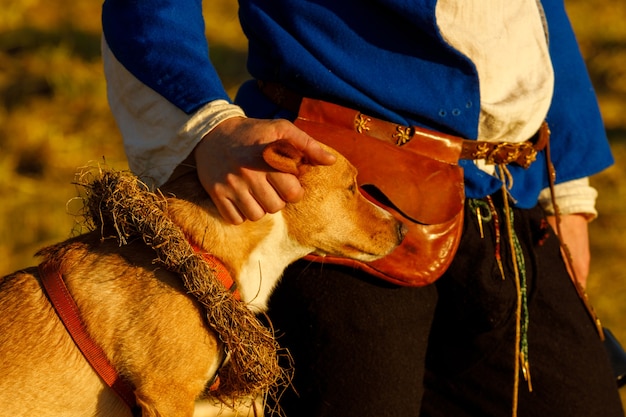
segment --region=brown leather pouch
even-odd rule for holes
[[[363,123],[362,116],[358,111],[318,100],[303,99],[295,124],[317,140],[335,149],[347,158],[358,170],[357,180],[365,196],[391,213],[405,224],[409,230],[402,244],[387,257],[368,263],[337,257],[309,255],[307,260],[351,266],[393,283],[405,286],[422,286],[433,282],[440,277],[449,265],[458,247],[463,225],[463,211],[464,197],[463,172],[458,163],[461,150],[458,142],[446,141],[444,136],[430,137],[426,134],[416,135],[398,145],[379,135],[375,121],[368,117],[369,126]]]

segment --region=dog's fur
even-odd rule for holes
[[[153,264],[154,251],[139,241],[121,246],[114,240],[102,240],[97,232],[91,232],[42,250],[39,255],[60,263],[67,286],[73,295],[89,332],[121,374],[128,378],[136,388],[136,396],[144,416],[192,416],[195,401],[215,373],[221,358],[220,342],[204,324],[203,309],[187,293],[179,277]],[[341,155],[332,166],[316,166],[305,163],[301,154],[287,143],[277,141],[266,159],[271,166],[297,174],[305,190],[303,200],[258,221],[236,226],[223,222],[193,173],[181,176],[169,186],[168,216],[203,249],[221,259],[235,278],[244,302],[261,311],[286,265],[313,251],[371,261],[387,254],[399,244],[405,232],[402,226],[388,214],[367,201],[357,190],[355,169]],[[130,411],[94,372],[73,342],[43,292],[37,268],[30,268],[2,278],[0,285],[0,411],[6,416],[130,416]]]

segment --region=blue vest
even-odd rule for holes
[[[242,27],[249,40],[248,70],[255,79],[279,82],[302,94],[357,108],[365,113],[399,123],[419,125],[473,139],[477,136],[480,101],[477,72],[473,63],[446,43],[439,34],[435,19],[436,0],[340,0],[240,0],[240,14]],[[103,24],[104,36],[117,59],[136,77],[185,112],[191,113],[209,101],[229,98],[208,58],[208,47],[204,34],[201,0],[105,0],[103,7]],[[555,73],[555,88],[553,100],[547,119],[553,133],[551,142],[552,156],[557,172],[557,183],[594,174],[613,162],[594,93],[565,10],[562,0],[543,0],[549,31],[550,52]],[[515,183],[511,193],[518,207],[527,208],[535,206],[539,191],[548,185],[543,152],[529,169],[510,166]],[[475,167],[472,161],[463,161],[467,197],[478,198],[491,194],[501,187],[500,181]],[[278,117],[273,108],[252,84],[244,84],[236,100],[251,117]]]

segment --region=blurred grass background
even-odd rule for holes
[[[63,0],[0,0],[0,153],[0,275],[34,264],[33,254],[40,247],[66,238],[78,232],[76,214],[81,206],[72,200],[78,193],[72,184],[75,171],[86,164],[104,163],[117,169],[126,169],[121,139],[108,108],[100,57],[100,2],[80,2]],[[593,304],[606,326],[610,327],[619,339],[626,343],[626,210],[626,38],[626,2],[609,0],[565,0],[597,93],[616,160],[615,166],[591,179],[601,194],[598,203],[600,217],[591,224],[592,267],[588,290]],[[239,29],[235,0],[206,0],[207,34],[211,42],[211,55],[231,95],[247,76],[245,68],[246,43]]]

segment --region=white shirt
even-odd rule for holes
[[[438,0],[436,7],[436,18],[442,36],[449,44],[469,58],[474,64],[478,73],[481,108],[479,118],[478,140],[521,142],[531,138],[544,120],[549,109],[554,87],[554,75],[549,54],[546,35],[538,5],[535,0]]]

